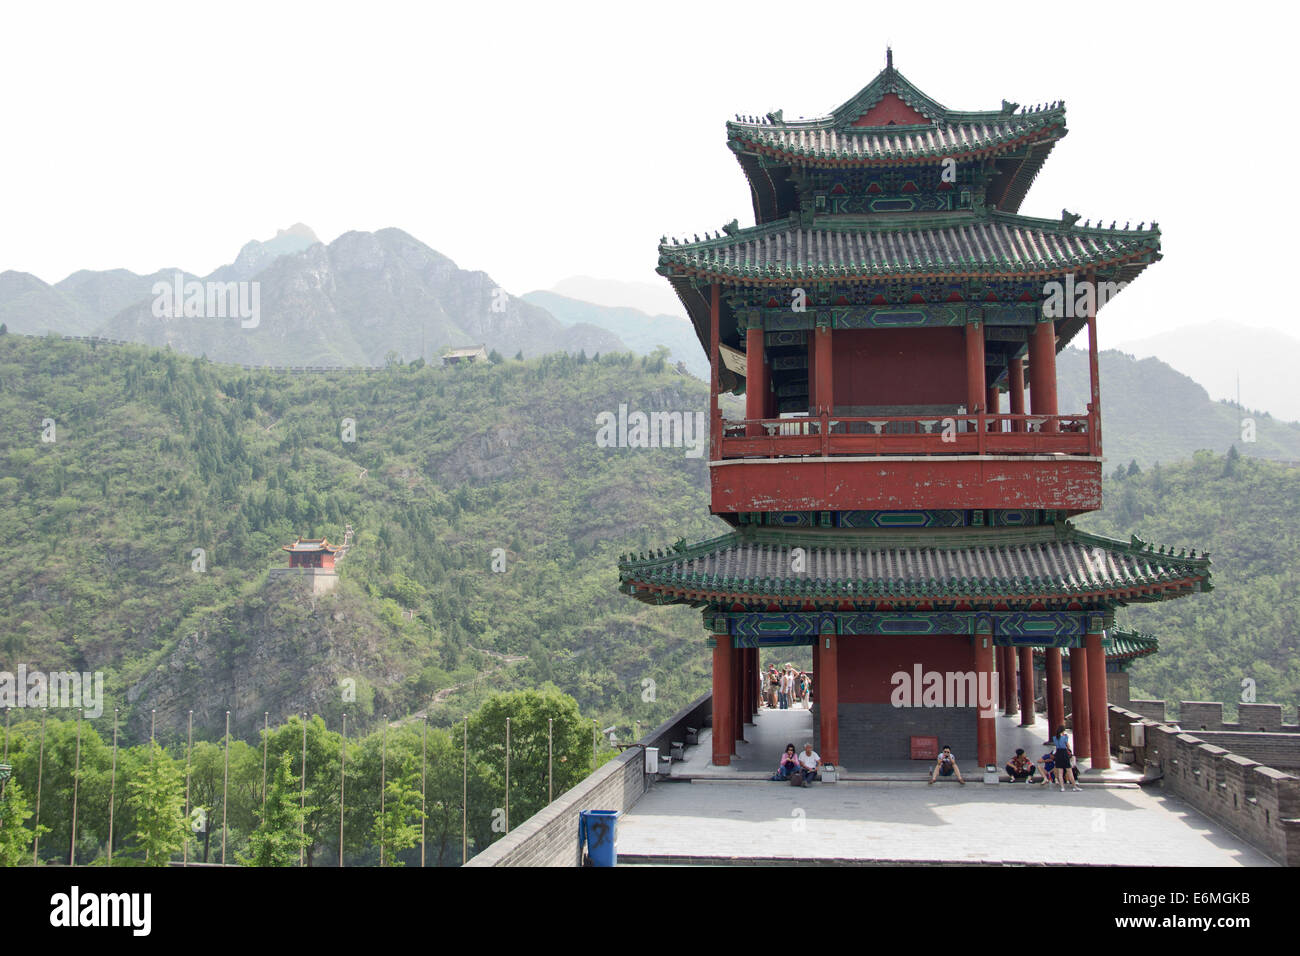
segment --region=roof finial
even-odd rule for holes
[[[892,48],[887,45],[887,63],[886,70],[893,70]]]

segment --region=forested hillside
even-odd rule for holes
[[[704,688],[707,656],[698,614],[683,608],[650,609],[618,593],[615,565],[620,552],[717,531],[707,512],[705,461],[678,448],[598,448],[596,415],[625,403],[638,410],[704,411],[707,388],[655,358],[564,356],[447,368],[400,364],[383,373],[294,375],[242,371],[139,346],[110,347],[0,335],[0,496],[6,573],[0,583],[0,666],[107,672],[106,708],[120,707],[136,740],[156,709],[160,735],[179,734],[192,708],[197,731],[215,737],[227,708],[241,737],[294,712],[320,712],[334,725],[342,709],[360,721],[428,709],[436,723],[455,721],[493,689],[536,686],[548,679],[627,735],[634,721],[658,721]],[[299,586],[268,580],[268,569],[287,564],[282,548],[298,535],[340,540],[348,523],[357,531],[334,592],[314,599]],[[339,687],[354,679],[357,701],[346,701]],[[344,418],[355,421],[355,441],[343,441]]]
[[[1155,544],[1210,551],[1214,591],[1154,605],[1135,605],[1120,612],[1119,621],[1159,636],[1160,653],[1137,663],[1132,671],[1133,696],[1180,700],[1224,701],[1229,707],[1240,698],[1243,677],[1254,679],[1259,702],[1282,703],[1292,718],[1300,696],[1300,498],[1300,467],[1228,455],[1202,453],[1189,461],[1108,477],[1104,490],[1104,511],[1077,522],[1086,529],[1125,538],[1132,532]]]
[[[297,713],[320,713],[333,728],[344,710],[363,728],[420,711],[446,727],[496,691],[554,683],[622,736],[665,716],[707,687],[708,655],[697,613],[682,607],[648,607],[617,593],[617,555],[713,535],[722,525],[708,516],[706,462],[680,448],[599,448],[595,416],[627,404],[632,410],[704,411],[707,387],[656,358],[563,356],[446,368],[399,364],[381,373],[292,375],[235,369],[144,347],[109,347],[8,335],[0,339],[0,509],[4,524],[0,668],[103,670],[107,676],[106,708],[121,707],[129,737],[141,740],[153,715],[163,739],[176,739],[192,709],[198,734],[215,739],[229,708],[236,736],[252,740],[268,711],[273,723]],[[1104,513],[1079,520],[1087,528],[1213,552],[1214,592],[1121,613],[1130,625],[1159,634],[1163,651],[1134,669],[1135,692],[1172,699],[1236,699],[1242,676],[1255,678],[1260,698],[1294,704],[1300,696],[1297,644],[1300,471],[1291,466],[1205,453],[1188,462],[1130,471],[1121,464],[1107,477]],[[268,574],[297,535],[340,540],[348,523],[357,531],[334,592],[320,597]],[[345,418],[355,422],[355,441],[344,441]],[[1116,395],[1106,415],[1120,417]]]

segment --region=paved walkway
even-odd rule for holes
[[[1189,866],[1271,866],[1270,859],[1172,798],[1155,791],[1093,786],[1079,793],[1038,786],[937,783],[857,783],[817,784],[801,789],[781,784],[737,778],[708,781],[656,783],[618,823],[616,848],[622,862],[780,862],[799,859],[846,862],[1040,863]]]

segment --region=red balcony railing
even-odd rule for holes
[[[949,455],[1039,455],[1052,454],[1100,456],[1100,448],[1093,416],[1091,412],[1076,415],[984,414],[855,417],[825,414],[807,417],[715,422],[715,434],[721,434],[721,454],[714,459],[804,457],[808,456]]]

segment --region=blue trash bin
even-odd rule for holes
[[[585,845],[591,866],[612,867],[616,865],[617,857],[615,848],[616,822],[619,812],[610,810],[585,810],[580,812],[580,845]]]

